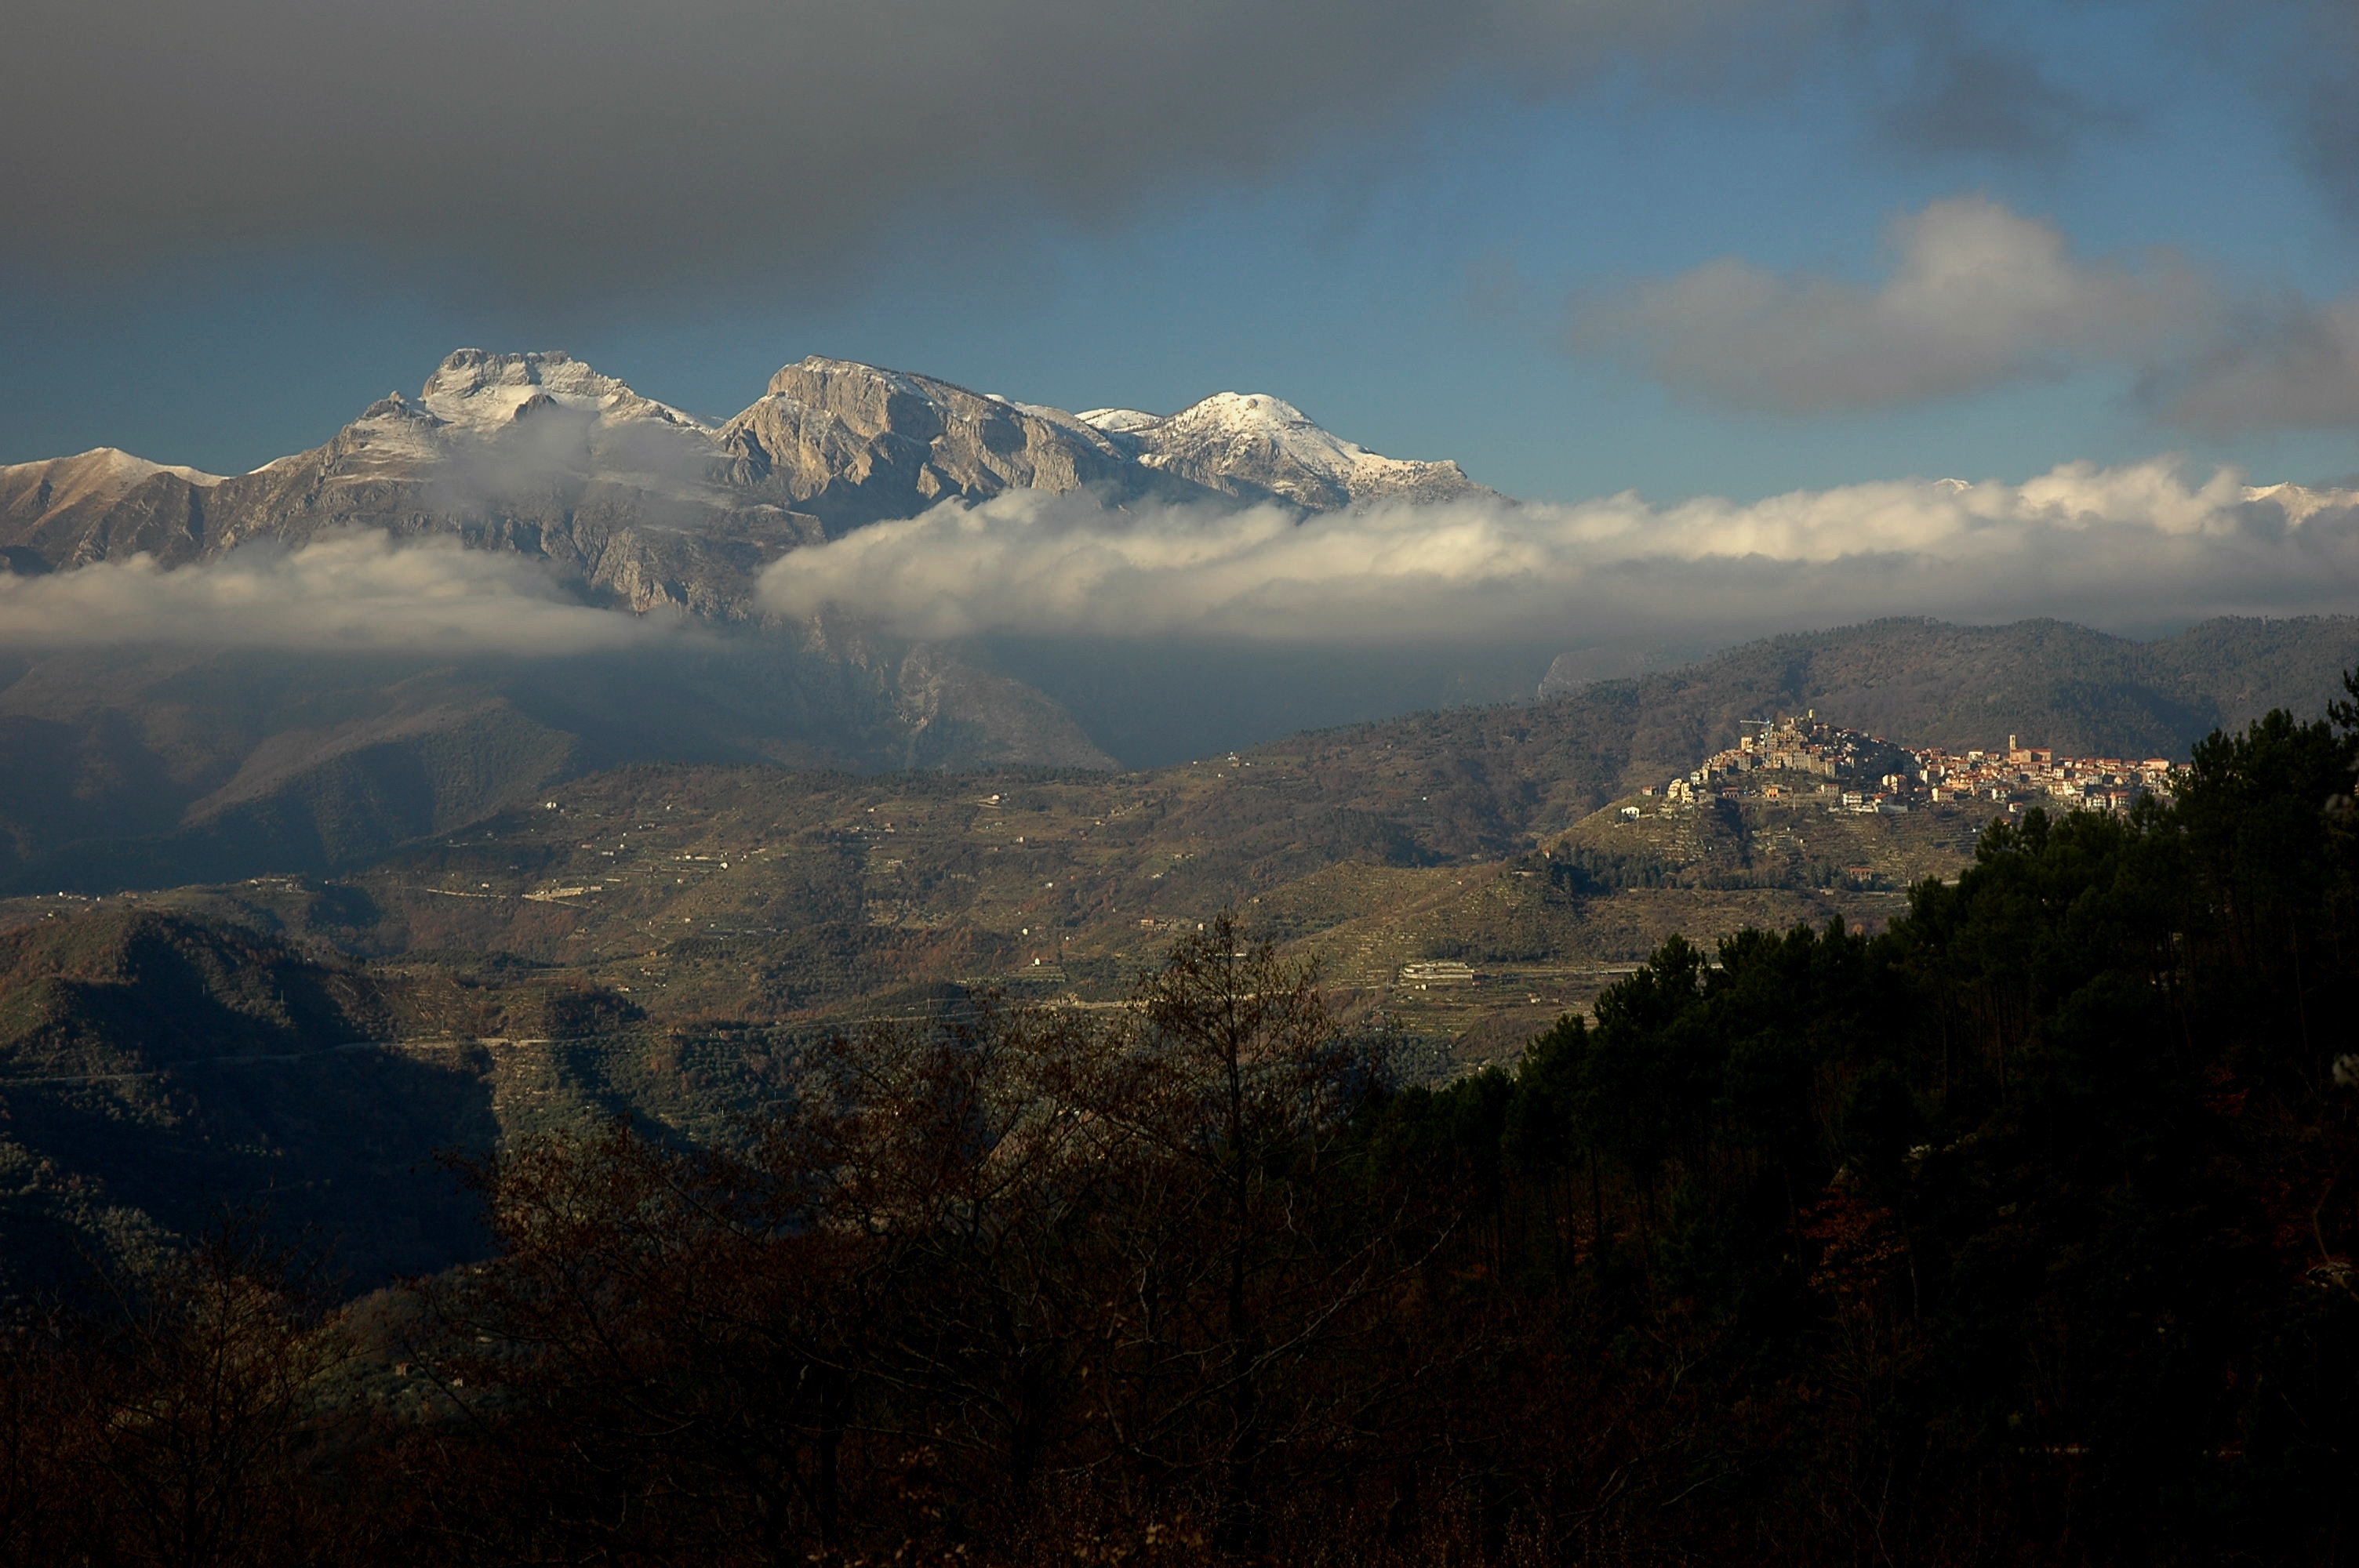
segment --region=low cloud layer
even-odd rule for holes
[[[1622,58],[1754,53],[1764,34],[1805,34],[1842,0],[1214,0],[1121,5],[1096,0],[383,0],[368,5],[301,0],[13,0],[6,19],[9,92],[0,95],[0,142],[25,154],[0,161],[0,256],[136,260],[220,245],[325,241],[445,267],[455,255],[545,292],[622,287],[648,276],[840,267],[897,221],[961,209],[984,216],[1017,201],[1086,219],[1175,178],[1235,178],[1286,166],[1331,135],[1358,134],[1414,113],[1476,77],[1549,92],[1578,83]]]
[[[1940,200],[1894,222],[1888,238],[1894,264],[1880,283],[1862,284],[1816,275],[1775,275],[1739,258],[1722,259],[1677,276],[1575,301],[1568,339],[1576,351],[1621,357],[1671,389],[1734,408],[1807,414],[1915,404],[2058,373],[2087,361],[2145,364],[2177,351],[2216,314],[2211,288],[2185,265],[2161,255],[2132,265],[2082,261],[2056,226],[1982,197]]]
[[[667,629],[625,613],[592,609],[564,600],[548,578],[522,557],[468,549],[447,538],[397,544],[385,535],[354,533],[328,537],[292,550],[267,545],[244,546],[214,564],[164,569],[144,556],[42,576],[0,576],[0,646],[58,648],[133,643],[356,653],[568,654],[651,642]]]
[[[1569,506],[1492,502],[1386,507],[1301,518],[1281,508],[1112,510],[1083,496],[1013,492],[979,505],[946,504],[913,520],[876,524],[774,562],[761,582],[766,603],[784,614],[847,610],[908,635],[939,638],[992,632],[1353,644],[1625,636],[1723,639],[1902,613],[1988,622],[2046,614],[2126,631],[2164,628],[2216,614],[2346,611],[2359,600],[2359,493],[2250,489],[2230,470],[2201,478],[2162,460],[2120,468],[2071,464],[2021,484],[1908,481],[1793,493],[1747,504],[1711,499],[1659,506],[1626,494]]]

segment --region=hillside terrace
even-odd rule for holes
[[[1819,720],[1812,709],[1800,717],[1741,721],[1739,744],[1706,759],[1700,766],[1659,789],[1669,804],[1689,806],[1715,796],[1776,798],[1806,795],[1829,796],[1828,810],[1900,813],[1925,805],[1972,800],[2003,804],[2013,813],[2035,804],[2125,813],[2146,794],[2169,798],[2180,766],[2164,758],[2059,757],[2049,748],[2025,746],[2012,734],[2005,750],[1951,752],[1938,747],[1912,749]]]

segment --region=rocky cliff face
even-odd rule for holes
[[[1127,498],[1149,492],[1201,499],[1196,487],[1144,469],[1113,440],[1068,413],[981,395],[940,381],[814,356],[778,371],[763,397],[723,427],[718,435],[733,482],[784,506],[816,516],[834,534],[886,518],[909,516],[944,500],[981,501],[1012,488],[1099,489]]]

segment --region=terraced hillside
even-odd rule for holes
[[[943,995],[995,988],[1023,997],[1113,1001],[1180,930],[1234,907],[1248,930],[1322,962],[1344,1005],[1483,1054],[1511,1048],[1678,929],[1703,939],[1745,925],[1885,918],[1911,880],[1953,871],[1970,850],[1974,819],[1966,807],[1911,817],[1861,817],[1774,803],[1625,821],[1618,795],[1593,812],[1575,784],[1492,769],[1479,754],[1440,765],[1413,747],[1316,738],[1144,775],[799,775],[762,769],[631,769],[583,780],[535,806],[328,883],[290,878],[146,895],[143,902],[254,924],[407,968],[487,952],[628,1000],[658,1022],[693,1033],[735,1026],[812,1028],[854,1017],[920,1011]],[[1459,959],[1482,971],[1471,988],[1403,985],[1403,965]],[[5,907],[19,920],[59,901],[45,897]],[[1509,714],[1499,744],[1519,745]]]

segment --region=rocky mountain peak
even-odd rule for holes
[[[782,368],[771,379],[766,395],[719,431],[733,481],[820,517],[832,531],[886,517],[909,516],[948,499],[980,500],[1011,488],[1070,489],[1099,484],[1127,492],[1141,477],[1129,453],[1066,412],[1021,405],[935,379],[854,362],[813,355]]]
[[[832,420],[864,439],[917,424],[930,425],[967,410],[961,405],[985,401],[978,395],[939,381],[852,361],[812,355],[777,370],[768,384],[764,403],[785,401],[813,416]],[[740,426],[762,406],[758,404],[731,424]]]
[[[586,592],[640,610],[673,605],[727,618],[757,615],[754,584],[760,569],[788,547],[950,503],[980,503],[1010,490],[1090,491],[1114,502],[1208,503],[1215,494],[1320,510],[1393,497],[1440,499],[1476,490],[1455,465],[1391,460],[1331,435],[1288,401],[1265,394],[1222,393],[1172,415],[1103,408],[1080,416],[861,362],[812,354],[778,369],[762,398],[716,429],[561,351],[495,352],[467,347],[441,361],[415,397],[396,393],[373,404],[325,444],[227,479],[153,465],[111,449],[0,470],[0,549],[50,568],[144,552],[168,565],[217,557],[248,538],[299,543],[338,527],[437,533],[538,558]]]
[[[621,380],[602,373],[562,351],[502,353],[463,348],[448,356],[424,384],[419,401],[439,418],[452,425],[488,434],[513,422],[527,409],[554,406],[578,410],[603,420],[647,419],[698,429],[709,428],[702,422],[670,406],[642,396]]]
[[[839,387],[847,389],[875,387],[907,395],[927,397],[933,391],[957,391],[945,383],[856,361],[813,354],[783,367],[773,375],[766,390],[773,395],[796,395],[814,388]]]

